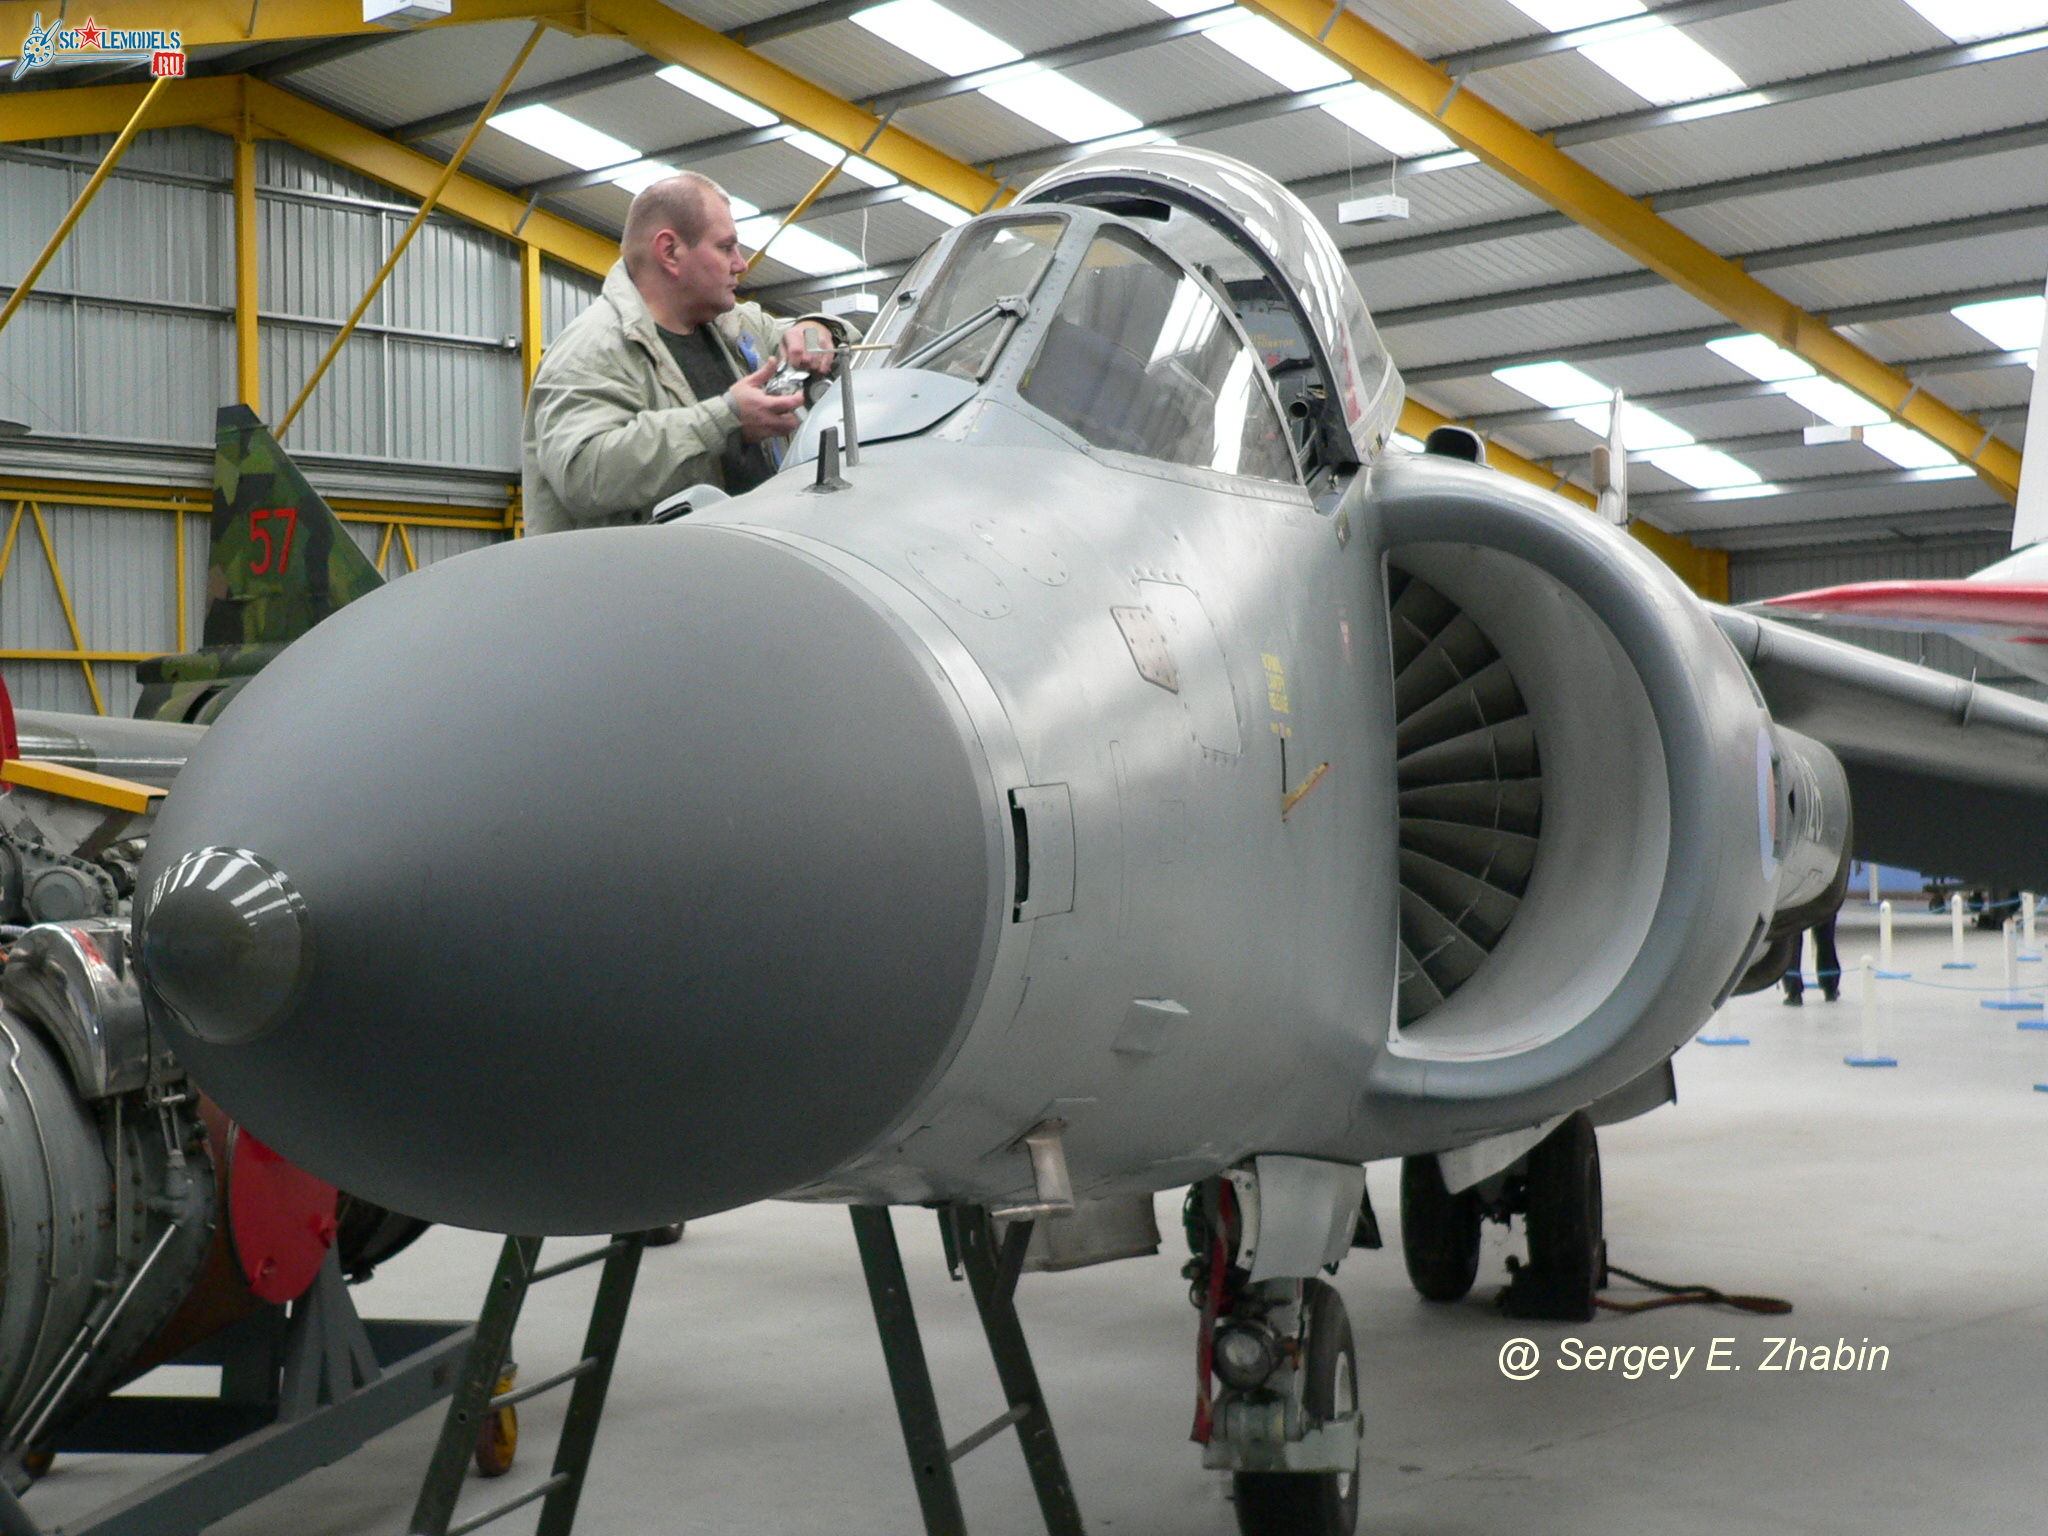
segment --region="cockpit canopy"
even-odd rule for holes
[[[1300,202],[1264,174],[1199,150],[1154,149],[1094,156],[1041,179],[1011,208],[976,219],[936,244],[907,273],[878,318],[863,368],[913,369],[979,387],[1001,363],[1016,397],[1095,447],[1236,477],[1314,484],[1372,459],[1392,431],[1400,407],[1400,384],[1335,247]],[[1005,358],[1006,346],[1022,324],[1024,360]],[[926,392],[922,420],[948,392]]]
[[[1166,251],[1212,278],[1223,289],[1291,409],[1306,401],[1330,407],[1329,432],[1347,441],[1321,445],[1326,458],[1343,453],[1356,463],[1370,462],[1394,431],[1403,398],[1402,385],[1340,252],[1312,212],[1277,180],[1239,161],[1203,150],[1166,145],[1103,152],[1052,170],[1024,189],[1014,207],[1064,203],[1105,208],[1138,220]]]

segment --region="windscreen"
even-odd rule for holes
[[[985,312],[1000,298],[1029,298],[1043,274],[1066,223],[1063,217],[1049,216],[1027,220],[986,224],[965,232],[928,293],[914,300],[914,310],[887,357],[890,365],[900,365],[955,328]],[[989,352],[1005,331],[991,320],[959,337],[940,352],[923,360],[919,366],[974,379],[984,374]]]
[[[1021,385],[1022,397],[1098,446],[1233,475],[1292,482],[1297,469],[1277,411],[1262,381],[1260,365],[1205,284],[1133,234],[1113,227],[1100,233],[1090,246]]]

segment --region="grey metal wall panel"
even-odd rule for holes
[[[10,161],[0,165],[0,205],[7,213],[0,221],[0,280],[10,285],[17,284],[64,216],[84,180],[67,167]],[[71,287],[71,243],[59,251],[40,282],[51,288]]]
[[[414,550],[421,568],[442,560],[500,541],[504,535],[479,530],[444,528],[415,528],[411,531]]]
[[[259,309],[268,312],[343,322],[353,309],[390,248],[385,233],[387,215],[379,211],[276,199],[259,199]],[[380,293],[365,318],[375,324],[384,321],[385,295]]]
[[[519,330],[519,288],[517,248],[486,232],[436,216],[420,229],[389,281],[388,319],[393,325],[454,335],[517,339]],[[389,237],[394,244],[404,226],[393,216]]]
[[[71,259],[71,276],[63,286],[105,297],[220,305],[233,303],[232,199],[230,193],[118,176],[109,178],[85,212],[65,248]],[[81,189],[86,176],[79,171],[74,174]]]
[[[342,197],[369,203],[395,203],[404,201],[403,196],[387,186],[344,169],[290,145],[268,139],[258,144],[257,171],[259,185],[283,190]]]
[[[1738,604],[1805,590],[1865,581],[1962,578],[2010,554],[2008,540],[1994,537],[1852,545],[1801,551],[1775,550],[1731,553],[1729,571],[1731,599]],[[1992,669],[1983,657],[1946,637],[1846,626],[1828,626],[1826,633],[1886,654],[1960,676],[1982,676],[1989,682]]]
[[[212,441],[214,408],[232,393],[233,326],[231,320],[80,302],[76,304],[77,431],[82,435],[159,442],[203,444]]]
[[[551,343],[563,327],[592,303],[601,291],[601,279],[552,261],[544,260],[542,266],[542,311],[544,344]]]
[[[350,338],[291,429],[285,446],[290,449],[388,458],[386,364],[383,337],[359,334]],[[260,336],[265,420],[277,423],[293,401],[332,340],[331,330],[286,326],[264,326]]]
[[[74,309],[71,302],[31,296],[0,336],[0,417],[22,422],[35,431],[70,435],[78,431],[77,358]],[[0,219],[0,231],[9,223]]]
[[[399,459],[455,466],[497,468],[516,475],[519,461],[518,439],[523,379],[517,351],[496,352],[387,337],[393,414],[388,454]]]
[[[43,511],[88,649],[159,653],[171,649],[175,640],[173,518],[168,514],[125,509],[46,505]]]

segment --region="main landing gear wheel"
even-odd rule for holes
[[[1467,1190],[1453,1195],[1447,1190],[1436,1155],[1420,1155],[1403,1159],[1401,1189],[1401,1230],[1404,1259],[1410,1280],[1417,1292],[1430,1302],[1451,1303],[1466,1297],[1475,1282],[1480,1256],[1482,1211],[1477,1191]]]
[[[1526,1179],[1529,1264],[1516,1271],[1505,1308],[1511,1316],[1587,1322],[1594,1314],[1596,1296],[1607,1280],[1602,1192],[1596,1129],[1585,1111],[1572,1114],[1528,1154]]]
[[[1241,1536],[1354,1536],[1359,1501],[1358,1452],[1354,1451],[1351,1471],[1338,1473],[1238,1473],[1233,1476],[1236,1510]],[[1341,1296],[1322,1279],[1306,1280],[1302,1307],[1307,1338],[1302,1364],[1304,1405],[1312,1421],[1326,1422],[1358,1412],[1356,1360],[1352,1332]]]

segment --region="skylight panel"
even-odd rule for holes
[[[1786,383],[1785,396],[1835,426],[1868,426],[1888,421],[1890,413],[1840,383],[1820,377],[1815,369],[1802,358],[1759,335],[1751,334],[1708,341],[1708,349],[1759,380]]]
[[[1408,159],[1457,149],[1454,141],[1422,116],[1360,83],[1355,88],[1322,105],[1321,110],[1398,158]],[[1458,163],[1471,164],[1477,157],[1466,156]]]
[[[1862,438],[1865,444],[1900,467],[1910,469],[1954,468],[1968,473],[1953,455],[1913,428],[1893,421],[1867,428]]]
[[[1954,316],[1997,346],[2009,351],[2037,350],[2044,337],[2044,327],[2048,327],[2048,298],[2031,296],[1957,306],[1950,311]]]
[[[933,0],[891,0],[857,13],[850,20],[912,56],[953,77],[1022,60],[1021,51]]]
[[[1070,143],[1143,132],[1145,126],[1139,118],[1058,73],[1044,70],[987,87],[980,93],[1020,116]]]
[[[1908,5],[1938,29],[1957,41],[1970,41],[2048,25],[2048,0],[1904,0]]]
[[[1648,455],[1649,463],[1695,489],[1730,489],[1763,484],[1762,477],[1754,470],[1722,451],[1699,445],[1693,445],[1653,452]]]
[[[1736,367],[1760,380],[1777,381],[1815,377],[1817,371],[1802,358],[1759,335],[1752,333],[1706,342],[1708,349]]]
[[[610,178],[611,182],[629,193],[636,195],[650,185],[678,174],[678,170],[675,166],[659,161],[645,161],[635,165],[629,166]]]
[[[1264,17],[1257,17],[1247,13],[1205,31],[1210,40],[1262,73],[1287,90],[1298,92],[1336,84],[1351,78],[1348,70]]]
[[[637,148],[575,119],[549,105],[535,104],[500,113],[489,120],[492,127],[583,171],[639,161],[641,153]]]
[[[1722,61],[1684,32],[1654,19],[1639,0],[1509,0],[1533,20],[1553,32],[1634,16],[1645,18],[1641,29],[1590,44],[1577,50],[1590,61],[1653,104],[1666,105],[1741,91],[1746,83]]]
[[[1624,449],[1629,452],[1646,452],[1692,445],[1695,440],[1692,434],[1648,409],[1624,401],[1622,433]],[[1609,434],[1611,405],[1604,403],[1575,409],[1572,419],[1603,439]]]
[[[1603,405],[1611,399],[1613,390],[1569,363],[1555,361],[1506,367],[1492,372],[1495,378],[1544,405],[1556,409],[1598,403]]]
[[[1715,55],[1684,33],[1667,25],[1635,36],[1592,44],[1578,50],[1582,55],[1647,100],[1662,105],[1743,91],[1747,83]]]
[[[1838,382],[1816,376],[1789,382],[1784,392],[1786,396],[1834,426],[1869,426],[1890,421],[1889,413]]]
[[[949,227],[956,227],[973,216],[967,211],[926,190],[919,189],[907,193],[902,200],[904,204]]]
[[[1021,64],[1018,74],[982,87],[980,94],[1069,143],[1145,132],[1143,123],[1133,115],[1059,73],[1023,63],[1024,55],[1011,45],[933,0],[891,0],[856,13],[849,19],[912,56],[953,77],[1010,64]]]
[[[724,87],[680,66],[670,66],[658,71],[657,78],[752,127],[765,127],[778,121],[776,114]]]
[[[768,249],[769,257],[808,275],[817,276],[841,272],[860,265],[855,253],[798,225],[791,225],[775,236],[779,220],[768,215],[741,219],[739,232],[743,245],[757,250],[774,235],[773,242]]]
[[[837,164],[845,154],[844,149],[809,131],[797,130],[784,142],[824,164]],[[893,186],[899,180],[894,175],[860,156],[847,156],[843,172],[871,187]]]

